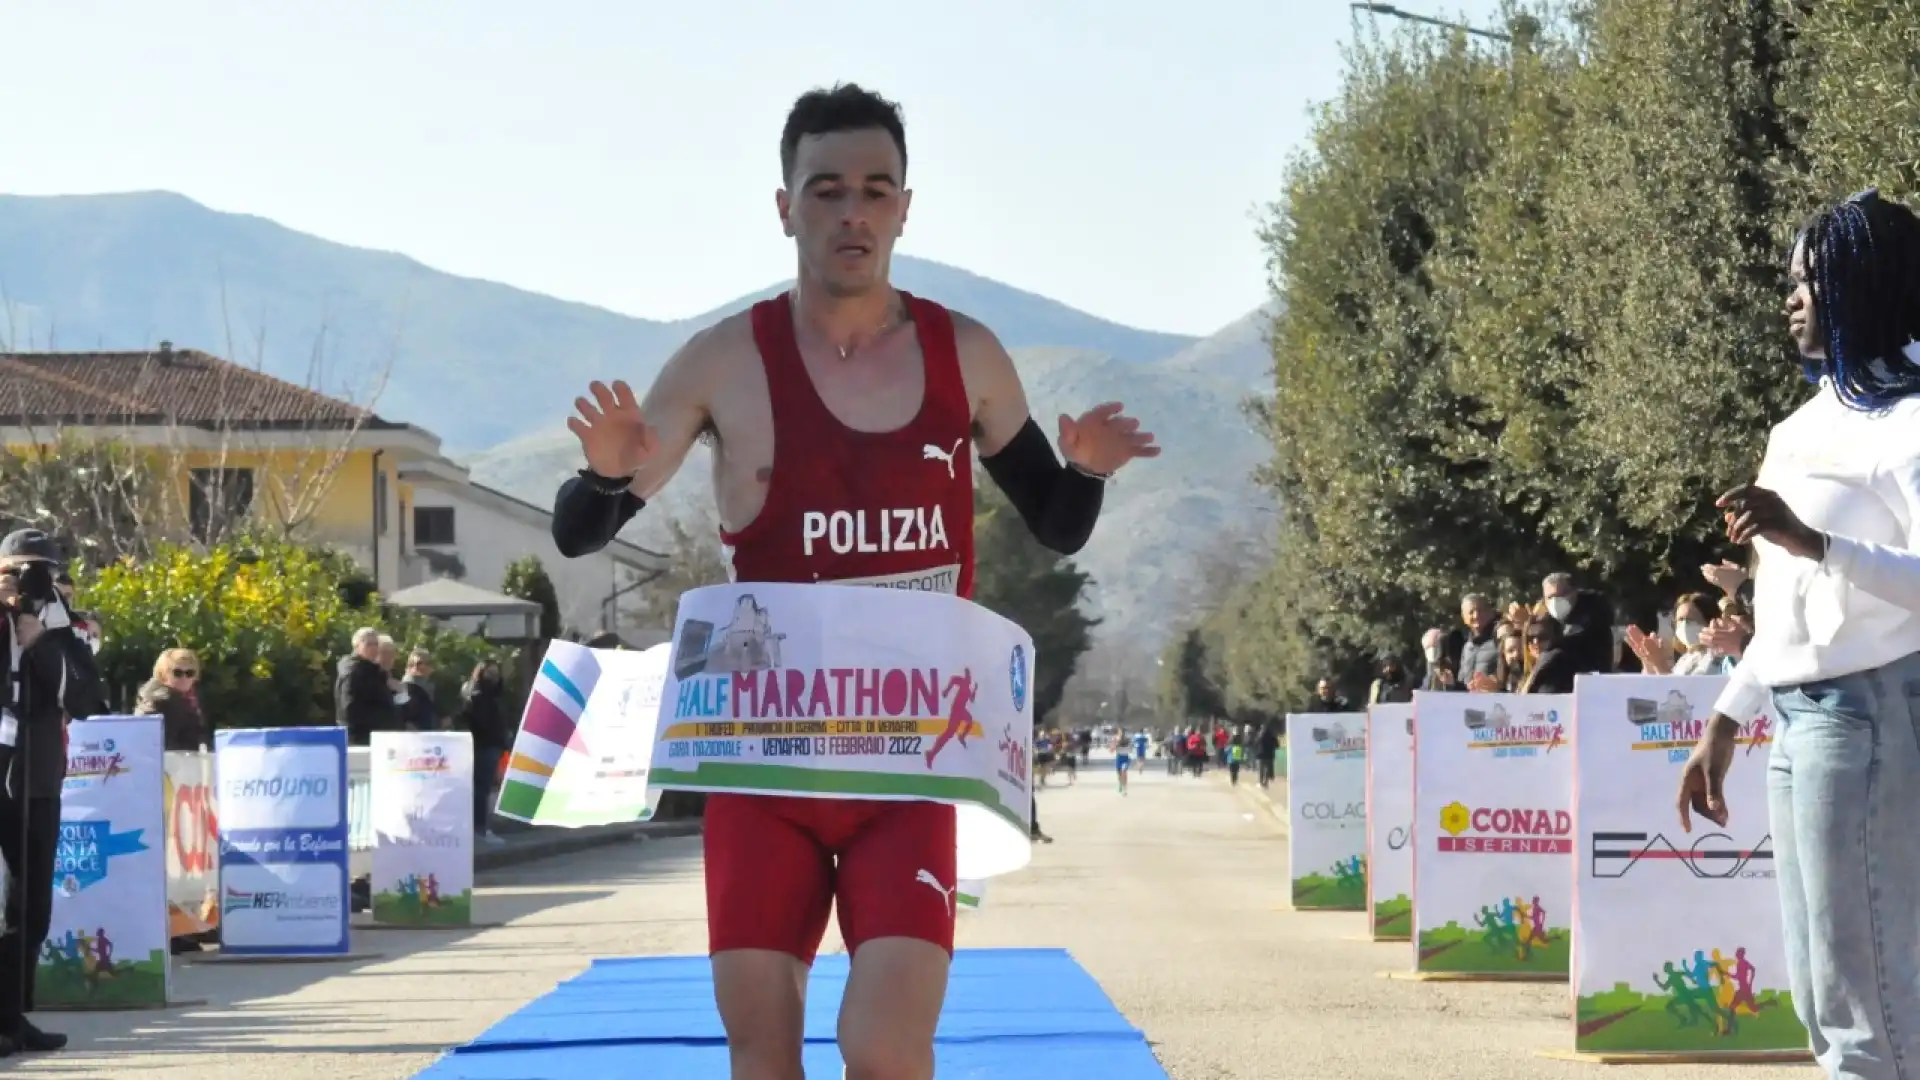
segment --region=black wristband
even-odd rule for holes
[[[629,489],[633,479],[631,475],[624,477],[612,477],[599,474],[590,469],[580,469],[578,474],[585,484],[596,493],[604,495],[617,495]]]

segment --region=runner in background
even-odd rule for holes
[[[1124,796],[1128,791],[1128,783],[1131,760],[1130,751],[1132,745],[1124,732],[1117,732],[1112,742],[1119,793]]]

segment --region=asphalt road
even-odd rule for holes
[[[1333,1076],[1417,1080],[1595,1077],[1600,1066],[1544,1060],[1536,1051],[1571,1045],[1565,986],[1407,984],[1377,977],[1382,968],[1404,966],[1406,947],[1365,943],[1363,915],[1294,913],[1285,909],[1286,849],[1283,823],[1256,802],[1211,779],[1170,778],[1149,763],[1126,798],[1115,792],[1108,769],[1082,768],[1078,785],[1043,790],[1040,817],[1058,843],[1037,848],[1031,869],[992,884],[983,911],[962,918],[960,946],[1067,946],[1150,1040],[1174,1080],[1258,1080]],[[504,926],[463,932],[374,931],[356,935],[356,947],[381,954],[351,963],[285,965],[189,964],[177,972],[175,996],[209,1003],[165,1012],[47,1015],[43,1022],[76,1038],[65,1054],[14,1058],[0,1068],[22,1077],[177,1077],[181,1080],[351,1080],[407,1077],[600,956],[702,952],[705,942],[698,838],[631,842],[484,873],[476,917]],[[1813,1067],[1679,1067],[1661,1067],[1660,1080],[1813,1078]]]

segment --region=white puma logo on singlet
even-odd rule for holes
[[[940,893],[949,909],[950,915],[954,914],[954,890],[943,886],[930,871],[923,869],[917,871],[916,881],[927,885]]]
[[[955,479],[955,459],[958,450],[964,440],[956,441],[952,450],[945,450],[933,444],[923,444],[923,460],[938,460],[944,462],[950,479]]]

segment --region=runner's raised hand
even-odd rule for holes
[[[1122,403],[1112,402],[1096,406],[1076,419],[1062,413],[1058,419],[1061,452],[1068,461],[1086,471],[1102,475],[1111,475],[1132,459],[1158,457],[1160,449],[1150,432],[1141,432],[1139,420],[1124,415]]]
[[[629,385],[623,381],[615,381],[610,387],[596,380],[589,387],[590,397],[577,397],[574,404],[579,415],[568,419],[568,427],[579,439],[590,470],[598,475],[611,478],[630,477],[639,471],[658,449],[658,439],[644,419],[637,399]]]

